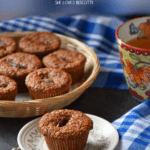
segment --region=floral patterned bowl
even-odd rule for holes
[[[120,56],[121,61],[124,72],[124,73],[129,89],[130,92],[133,96],[138,102],[142,102],[150,99],[150,49],[144,49],[135,47],[128,44],[126,43],[130,40],[137,38],[150,38],[150,16],[145,16],[147,17],[136,18],[125,22],[117,28],[116,32],[116,36],[118,44]]]

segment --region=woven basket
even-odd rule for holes
[[[32,100],[26,101],[0,101],[0,117],[7,117],[12,118],[10,117],[20,118],[31,117],[35,116],[42,115],[53,110],[62,108],[70,104],[74,101],[89,87],[90,87],[93,82],[97,76],[99,72],[100,66],[98,57],[96,55],[93,50],[91,50],[88,46],[81,42],[77,40],[63,35],[58,34],[54,34],[56,35],[60,38],[61,42],[61,47],[59,48],[63,48],[72,50],[76,50],[85,55],[87,59],[85,66],[84,74],[84,78],[81,83],[77,84],[80,85],[68,93],[58,96],[49,98]],[[8,32],[6,33],[1,33],[0,35],[13,37],[15,39],[19,41],[20,38],[30,32]]]

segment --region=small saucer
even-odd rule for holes
[[[119,140],[119,136],[117,131],[113,126],[113,125],[106,120],[97,116],[96,116],[89,114],[85,114],[88,116],[93,120],[93,129],[91,130],[90,131],[85,150],[113,150],[117,145]],[[42,134],[38,131],[38,123],[41,118],[42,117],[35,119],[32,121],[26,124],[19,132],[17,139],[19,147],[23,150],[44,150],[48,150],[48,149],[44,140],[44,138]]]

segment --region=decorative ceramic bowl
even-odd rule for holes
[[[132,46],[126,43],[129,41],[136,38],[144,38],[142,39],[150,38],[150,17],[146,16],[148,17],[136,18],[125,22],[117,28],[116,32],[116,36],[119,48],[120,57],[125,76],[129,89],[130,92],[133,96],[138,102],[142,102],[150,99],[150,49],[145,49]]]

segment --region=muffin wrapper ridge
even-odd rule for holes
[[[68,89],[61,91],[51,92],[47,92],[41,91],[43,92],[37,91],[39,92],[34,92],[34,91],[29,88],[31,87],[28,87],[29,93],[32,99],[34,99],[47,98],[52,97],[64,94],[70,91],[68,90],[70,89]]]
[[[65,71],[71,75],[72,79],[72,85],[77,83],[77,82],[81,81],[82,77],[83,79],[84,73],[84,66],[81,67],[77,69],[67,69],[65,70],[64,68],[64,72]]]
[[[4,94],[0,96],[0,100],[11,100],[11,101],[15,100],[16,95],[17,93],[17,89],[13,90],[15,91],[12,91],[9,93]]]
[[[85,146],[86,146],[86,142],[88,137],[89,131],[87,131],[85,135],[84,133],[84,136],[79,137],[72,139],[63,139],[65,140],[61,139],[57,139],[45,137],[45,139],[47,146],[49,149],[50,150],[84,150]]]

